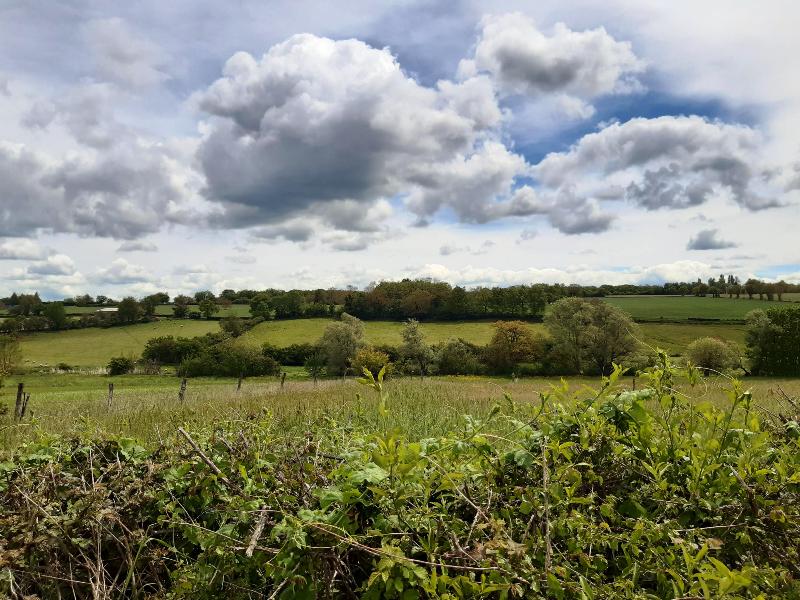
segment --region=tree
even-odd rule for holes
[[[194,301],[198,304],[204,300],[215,300],[215,296],[212,291],[207,290],[199,291],[194,294]]]
[[[179,295],[175,297],[173,307],[173,315],[177,318],[187,318],[189,311],[189,307],[192,302],[192,298],[185,295]]]
[[[307,373],[313,380],[316,385],[316,383],[318,378],[322,376],[325,370],[326,358],[324,354],[321,350],[317,349],[308,356],[304,364],[304,368]]]
[[[554,342],[554,350],[563,355],[569,367],[576,373],[583,373],[587,331],[591,324],[593,311],[591,305],[586,300],[575,298],[564,298],[552,304],[549,312],[545,317],[544,322]]]
[[[400,356],[405,362],[413,364],[420,376],[425,376],[429,371],[430,367],[434,360],[434,354],[432,348],[426,343],[418,322],[414,319],[409,319],[403,326],[401,333],[403,342],[400,348]]]
[[[211,318],[215,314],[219,311],[219,307],[216,301],[213,296],[211,297],[206,297],[199,301],[199,305],[198,307],[202,315],[207,319]]]
[[[711,372],[723,372],[738,365],[737,352],[729,344],[717,338],[709,337],[705,337],[694,340],[687,348],[687,356],[692,364],[702,369],[705,375]]]
[[[344,312],[340,321],[333,322],[328,325],[320,340],[319,345],[326,358],[326,366],[328,374],[344,374],[351,365],[358,351],[363,344],[364,331],[362,321]]]
[[[783,307],[779,308],[771,308],[766,311],[758,310],[751,311],[746,317],[747,325],[746,341],[747,345],[747,355],[751,362],[752,372],[757,375],[781,375],[792,376],[800,374],[800,316],[800,307]]]
[[[147,296],[141,299],[140,304],[142,311],[145,316],[150,317],[154,316],[156,312],[156,309],[159,303],[153,296]]]
[[[303,296],[299,291],[294,290],[276,296],[272,300],[272,307],[275,312],[275,319],[281,319],[295,318],[302,315],[302,310]]]
[[[637,327],[627,313],[599,299],[564,298],[554,303],[545,318],[545,323],[553,339],[555,354],[563,357],[567,366],[577,373],[583,373],[589,365],[599,372],[606,373],[611,369],[612,364],[633,353],[637,348]]]
[[[239,337],[246,332],[247,328],[245,325],[244,320],[237,317],[227,317],[220,320],[219,323],[221,330],[235,338]]]
[[[600,300],[589,301],[593,309],[592,313],[591,326],[587,331],[586,342],[586,359],[593,364],[600,373],[605,374],[611,372],[614,363],[619,363],[622,359],[631,355],[638,349],[639,345],[637,338],[639,334],[638,328],[629,315],[620,309]]]
[[[456,340],[450,340],[439,348],[437,355],[437,370],[439,374],[452,375],[470,375],[479,374],[483,371],[481,362],[479,358],[480,348],[460,338]]]
[[[498,321],[493,324],[494,334],[486,349],[486,360],[488,364],[495,372],[504,373],[510,372],[518,364],[524,362],[533,362],[540,358],[544,347],[542,339],[536,337],[528,324],[521,321]]]
[[[59,302],[50,302],[45,305],[43,309],[43,316],[47,318],[50,323],[51,328],[58,330],[64,328],[68,322],[68,318],[63,303]]]
[[[19,343],[16,337],[5,335],[0,335],[0,387],[2,387],[4,380],[14,372],[20,361],[21,357],[21,353]]]
[[[129,296],[122,299],[118,305],[117,317],[120,323],[132,323],[137,321],[141,312],[141,308],[138,302],[133,297]]]
[[[269,295],[262,293],[254,296],[250,301],[250,312],[253,317],[260,317],[264,319],[271,319],[273,314],[273,308],[272,299]]]

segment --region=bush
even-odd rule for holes
[[[481,374],[486,370],[480,361],[481,348],[460,338],[456,340],[451,340],[440,346],[436,350],[436,363],[438,373],[446,375],[474,375]]]
[[[713,371],[718,372],[722,372],[735,367],[738,363],[736,350],[725,342],[719,339],[711,337],[704,337],[696,340],[687,346],[687,357],[692,364],[702,369],[705,374]]]
[[[237,345],[230,342],[224,342],[207,348],[200,355],[184,360],[178,370],[179,375],[187,377],[207,376],[228,377],[273,376],[280,374],[280,365],[272,358],[263,354],[258,348]]]
[[[112,376],[128,374],[134,371],[135,365],[134,359],[127,357],[115,357],[110,359],[109,363],[107,365],[108,374]]]
[[[400,415],[436,396],[408,398],[375,384],[377,395],[312,423],[278,411],[201,425],[192,417],[186,426],[197,452],[187,452],[184,436],[163,436],[157,448],[146,448],[132,438],[104,435],[75,439],[45,436],[3,455],[0,596],[22,598],[228,598],[357,598],[608,599],[713,598],[726,600],[799,598],[800,474],[797,423],[757,412],[758,401],[738,382],[730,382],[725,405],[707,401],[694,373],[674,370],[662,353],[643,390],[629,391],[614,371],[597,390],[555,385],[541,404],[508,400],[481,414],[469,414],[446,434],[431,435],[415,424],[442,412]],[[98,595],[97,568],[114,570]]]
[[[381,369],[385,366],[386,368],[385,376],[388,377],[392,371],[392,365],[387,354],[370,347],[366,347],[358,351],[353,361],[353,369],[355,374],[359,375],[363,373],[363,368],[371,372],[373,376],[377,376]]]
[[[61,362],[56,366],[57,370],[64,372],[67,372],[72,370],[72,366],[67,363],[63,362]]]
[[[292,344],[285,347],[278,347],[266,342],[262,347],[262,352],[265,356],[269,356],[281,365],[292,366],[303,366],[311,355],[319,351],[319,346],[308,343]]]

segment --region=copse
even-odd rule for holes
[[[399,354],[404,362],[421,376],[429,374],[432,365],[434,361],[434,354],[432,348],[425,342],[424,335],[420,329],[419,322],[414,319],[409,319],[403,326],[401,333],[403,341],[399,349]]]

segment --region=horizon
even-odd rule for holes
[[[800,143],[800,42],[793,27],[800,8],[792,2],[647,5],[626,0],[604,3],[431,2],[373,3],[353,0],[333,7],[321,2],[241,3],[235,7],[183,2],[112,6],[88,0],[64,4],[12,1],[0,8],[0,267],[0,296],[37,291],[46,301],[89,293],[119,298],[165,291],[171,296],[203,290],[364,288],[372,282],[428,278],[470,288],[540,283],[642,285],[715,278],[721,274],[800,284]]]

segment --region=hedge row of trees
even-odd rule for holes
[[[751,278],[742,283],[734,275],[721,275],[716,279],[666,283],[662,285],[613,285],[590,286],[554,284],[536,284],[505,287],[485,287],[470,289],[425,279],[379,282],[359,291],[352,287],[344,289],[288,290],[223,290],[218,296],[208,290],[198,291],[193,296],[180,295],[173,298],[173,315],[178,318],[195,317],[213,317],[221,308],[235,304],[248,304],[252,316],[267,319],[286,319],[304,317],[337,317],[344,312],[365,320],[384,319],[452,320],[497,318],[535,320],[542,317],[546,305],[565,297],[586,298],[614,295],[708,295],[782,300],[787,292],[800,292],[800,285],[782,281],[771,283]],[[129,296],[118,302],[104,296],[85,295],[66,299],[61,303],[43,303],[37,294],[14,294],[0,300],[13,316],[43,316],[52,304],[67,306],[127,307],[142,316],[154,316],[158,305],[170,303],[170,296],[162,291],[137,300]],[[123,317],[122,322],[131,322]]]

